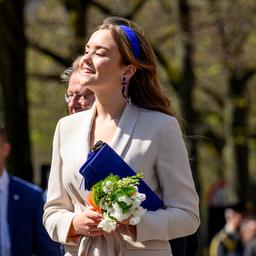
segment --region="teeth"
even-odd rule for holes
[[[87,68],[83,68],[82,70],[86,73],[93,73],[93,71]]]

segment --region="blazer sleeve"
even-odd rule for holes
[[[62,178],[62,161],[60,151],[60,135],[61,119],[57,124],[53,140],[51,168],[48,182],[47,195],[47,201],[44,207],[43,223],[48,233],[53,240],[61,243],[75,245],[79,243],[78,239],[70,240],[68,242],[68,235],[71,223],[75,215],[74,211],[74,207],[70,197],[66,191],[63,185]]]
[[[195,188],[189,163],[188,155],[178,122],[175,118],[169,117],[161,128],[160,135],[159,146],[156,164],[156,171],[162,192],[165,209],[161,209],[154,212],[152,211],[148,211],[137,225],[137,241],[142,242],[148,240],[168,240],[193,234],[198,228],[200,223],[199,214],[199,199]]]

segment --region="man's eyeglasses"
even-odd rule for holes
[[[84,95],[81,95],[73,93],[65,93],[64,98],[66,102],[67,103],[68,103],[73,99],[77,101],[77,102],[81,104],[85,104],[88,100]]]

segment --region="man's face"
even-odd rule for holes
[[[68,107],[69,112],[70,114],[74,114],[74,113],[89,109],[93,104],[95,99],[94,94],[93,92],[84,86],[81,85],[79,81],[79,77],[78,72],[74,72],[71,76],[68,85],[68,87],[66,95],[66,99]]]
[[[4,137],[0,134],[0,176],[2,175],[4,164],[5,159],[6,159],[9,154],[10,150],[10,144],[7,142],[6,141]]]

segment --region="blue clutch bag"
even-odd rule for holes
[[[85,189],[90,190],[94,184],[101,180],[105,178],[111,173],[117,175],[121,178],[124,178],[128,176],[132,176],[136,174],[134,170],[106,143],[100,141],[95,144],[93,149],[89,152],[88,157],[86,161],[82,166],[79,171],[84,178]],[[141,206],[147,210],[154,211],[163,208],[163,202],[151,189],[143,180],[140,180],[140,184],[138,185],[138,189],[140,193],[144,193],[146,196],[146,200],[142,202]]]

